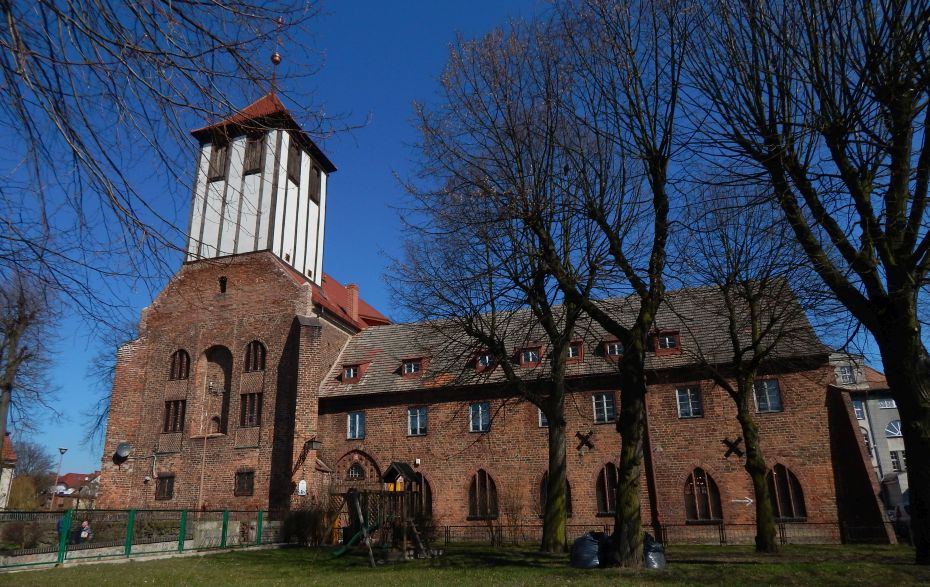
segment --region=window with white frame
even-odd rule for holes
[[[703,416],[703,412],[702,401],[700,391],[697,386],[689,386],[676,389],[679,418],[695,418]]]
[[[839,366],[839,379],[841,384],[856,384],[856,376],[854,367],[850,366]]]
[[[678,333],[663,333],[656,336],[656,347],[661,350],[678,349]]]
[[[408,436],[421,436],[427,434],[427,408],[423,406],[422,406],[408,408]]]
[[[470,405],[469,416],[469,428],[470,432],[487,432],[490,428],[490,406],[488,402],[478,402]]]
[[[610,357],[618,357],[622,355],[624,350],[622,342],[614,341],[605,343],[605,354]]]
[[[411,359],[409,360],[405,360],[403,363],[402,371],[404,375],[415,375],[420,373],[422,366],[422,359]]]
[[[546,416],[540,408],[538,408],[538,426],[541,428],[547,428],[549,425],[548,420]]]
[[[893,472],[902,472],[906,471],[906,462],[905,451],[890,451],[890,455],[892,467]]]
[[[885,428],[885,433],[887,438],[893,438],[902,437],[902,425],[900,420],[892,420]]]
[[[521,351],[520,360],[520,365],[533,365],[539,363],[539,348],[526,348]]]
[[[881,409],[896,409],[896,403],[894,399],[888,398],[878,399],[878,407]]]
[[[865,420],[865,405],[861,399],[854,399],[852,403],[853,405],[853,410],[856,414],[856,420]]]
[[[764,380],[757,380],[754,385],[754,392],[757,409],[758,412],[782,412],[783,408],[779,384],[777,380],[773,379],[766,379]]]
[[[606,392],[592,394],[594,417],[595,423],[603,423],[615,421],[614,398],[613,393]]]
[[[358,379],[359,375],[359,365],[351,365],[349,366],[345,366],[343,370],[343,381],[353,381]]]
[[[361,411],[357,412],[350,412],[347,416],[347,439],[363,439],[365,436],[365,413]]]
[[[574,342],[570,344],[568,351],[568,359],[576,359],[581,358],[582,354],[582,342]]]

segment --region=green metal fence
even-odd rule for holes
[[[0,569],[60,564],[70,561],[136,557],[218,549],[253,547],[280,542],[281,521],[270,520],[267,511],[131,510],[70,510],[63,512],[25,511],[0,511]],[[85,520],[91,531],[83,532]]]

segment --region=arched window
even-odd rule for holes
[[[885,433],[887,438],[893,438],[902,437],[902,425],[900,420],[894,420],[889,422],[885,429]]]
[[[189,378],[190,366],[190,356],[185,350],[180,349],[171,355],[171,363],[169,377],[170,380],[185,380]]]
[[[541,480],[539,489],[540,501],[540,516],[544,515],[545,509],[548,499],[548,485],[549,479],[547,470],[544,474]],[[566,478],[566,513],[570,518],[572,515],[572,501],[570,484]]]
[[[608,463],[602,469],[598,477],[596,485],[597,505],[599,514],[611,514],[615,512],[616,499],[618,480],[618,473],[617,468],[613,463]]]
[[[774,515],[777,520],[784,521],[802,521],[806,519],[806,512],[802,488],[796,476],[787,468],[783,465],[777,463],[768,474],[768,486]]]
[[[496,519],[498,516],[498,502],[496,486],[492,477],[485,471],[481,468],[473,477],[469,489],[469,519]]]
[[[360,463],[357,462],[352,464],[349,468],[347,472],[347,479],[350,481],[363,481],[365,478],[365,471]]]
[[[717,486],[713,479],[701,468],[695,468],[686,480],[684,487],[684,501],[687,522],[717,522],[722,520],[721,502]]]
[[[244,372],[262,371],[265,370],[266,350],[263,344],[258,341],[252,341],[247,345],[244,366]]]

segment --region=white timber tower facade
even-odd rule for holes
[[[228,256],[268,249],[319,286],[322,278],[324,231],[328,176],[337,169],[296,122],[274,93],[270,93],[229,118],[192,132],[200,142],[198,155],[186,257],[187,261]]]

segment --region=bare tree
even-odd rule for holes
[[[52,389],[44,376],[49,362],[49,350],[46,343],[50,336],[50,329],[53,323],[50,301],[42,287],[19,274],[7,275],[0,274],[9,281],[0,286],[0,438],[4,438],[11,413],[20,428],[29,428],[34,422],[38,410],[42,408],[51,409]],[[2,460],[2,443],[0,443],[0,460]]]
[[[910,462],[922,464],[909,470],[912,529],[918,564],[930,564],[930,468],[922,465],[930,461],[930,356],[921,332],[920,297],[927,289],[930,252],[927,199],[930,180],[930,138],[926,133],[930,107],[930,7],[926,2],[898,0],[784,3],[771,1],[735,1],[716,3],[705,19],[703,50],[695,53],[695,79],[709,110],[701,128],[708,132],[707,154],[730,169],[745,170],[745,181],[764,182],[773,193],[784,217],[817,273],[833,294],[874,336],[900,413]]]
[[[759,429],[753,415],[755,387],[766,384],[756,379],[776,367],[787,368],[797,360],[795,349],[820,346],[804,312],[819,305],[819,292],[803,252],[788,232],[772,202],[763,195],[752,197],[727,188],[708,188],[692,202],[688,230],[681,237],[687,244],[677,265],[684,280],[700,288],[682,291],[675,299],[699,304],[720,326],[715,331],[727,332],[727,336],[707,339],[692,331],[694,345],[686,352],[734,402],[745,445],[745,468],[753,483],[756,517],[756,552],[777,552],[775,520],[768,483],[769,470],[761,446]],[[693,328],[707,330],[709,325],[702,323]],[[709,290],[714,293],[711,303],[705,293]],[[676,310],[674,302],[669,300],[672,311]],[[692,323],[683,321],[690,330]]]
[[[105,2],[101,0],[45,0],[31,3],[0,0],[0,75],[4,90],[0,106],[0,122],[9,140],[5,143],[0,198],[0,267],[32,273],[69,298],[75,311],[106,321],[123,307],[113,278],[149,282],[163,276],[182,242],[185,228],[174,221],[177,210],[187,209],[190,182],[186,173],[190,159],[188,130],[206,120],[233,112],[236,104],[270,90],[271,55],[276,40],[287,45],[285,63],[302,61],[307,54],[304,26],[317,12],[311,2],[295,0],[264,2],[175,0],[171,2]],[[322,123],[323,117],[316,113],[300,117]]]
[[[15,445],[15,450],[17,455],[16,472],[17,476],[27,476],[36,477],[52,475],[56,464],[55,460],[51,453],[42,445],[34,441],[35,440],[25,439],[18,439]]]
[[[548,422],[549,473],[541,549],[553,552],[565,549],[567,504],[565,423],[566,363],[581,311],[578,304],[561,301],[556,282],[540,260],[538,238],[525,222],[529,215],[556,245],[564,259],[582,259],[584,228],[571,212],[574,190],[566,188],[564,147],[559,146],[567,119],[559,98],[567,78],[560,66],[562,52],[558,32],[543,23],[512,23],[507,32],[496,31],[475,42],[458,41],[442,79],[442,105],[431,111],[419,106],[424,185],[409,185],[416,202],[403,273],[397,277],[404,306],[459,348],[471,366],[477,357],[487,364],[480,370],[490,382],[501,376],[520,397],[539,407]],[[537,354],[538,368],[526,370],[515,350],[522,347]]]

